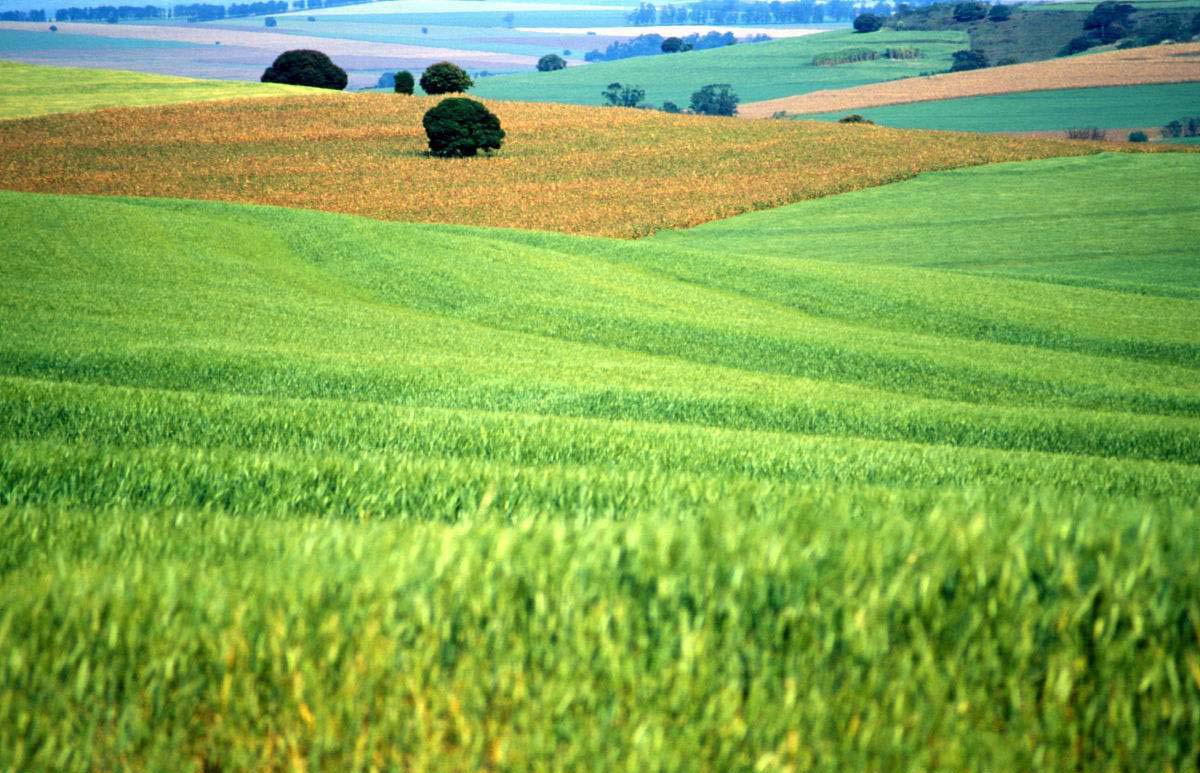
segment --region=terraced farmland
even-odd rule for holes
[[[518,227],[615,236],[639,236],[665,228],[688,226],[749,211],[908,178],[920,172],[993,162],[1092,153],[1096,147],[1074,143],[965,135],[939,135],[814,124],[754,123],[616,109],[605,110],[559,105],[491,103],[511,138],[495,159],[444,161],[428,157],[420,118],[436,99],[374,94],[179,106],[77,116],[61,116],[9,123],[0,135],[0,187],[24,191],[202,198],[309,208],[400,220]]]
[[[210,202],[0,192],[0,652],[0,769],[580,769],[694,770],[698,758],[718,769],[1097,769],[1113,763],[1190,770],[1200,735],[1200,541],[1200,381],[1198,205],[1173,184],[1200,172],[1200,155],[1102,155],[946,172],[631,242],[533,232],[380,222],[351,216]],[[1104,228],[1081,218],[1075,198],[1030,195],[1045,188],[1083,190]]]
[[[808,92],[744,105],[738,111],[746,117],[769,117],[781,111],[796,115],[842,111],[860,108],[1019,92],[1144,84],[1194,82],[1200,81],[1200,44],[1190,43],[1138,48],[963,72],[938,74],[914,80],[902,80],[813,93]]]

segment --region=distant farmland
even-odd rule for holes
[[[936,135],[895,130],[777,122],[747,122],[620,109],[603,110],[563,105],[492,103],[510,136],[501,155],[491,160],[440,161],[428,158],[420,118],[436,99],[373,94],[189,105],[32,119],[7,125],[0,137],[0,187],[29,191],[220,199],[361,214],[386,219],[519,227],[627,237],[692,225],[753,210],[904,179],[920,172],[996,162],[1093,153],[1094,147],[1074,143],[967,135]]]
[[[955,73],[947,73],[920,78],[873,84],[838,90],[808,93],[743,105],[738,112],[747,117],[769,117],[780,111],[798,115],[851,110],[857,108],[1027,91],[1109,86],[1200,81],[1200,42],[1139,48]]]

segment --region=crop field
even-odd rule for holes
[[[835,89],[913,76],[927,72],[948,70],[953,52],[966,46],[967,36],[958,32],[897,32],[888,30],[866,37],[845,31],[834,31],[794,38],[663,56],[640,57],[551,72],[510,75],[481,79],[473,91],[486,98],[601,104],[601,93],[612,81],[644,87],[647,101],[656,106],[668,100],[686,107],[693,92],[710,83],[729,83],[743,101],[766,100],[824,89]],[[814,57],[849,48],[865,47],[882,51],[896,47],[917,47],[923,58],[908,60],[882,59],[830,67],[814,66]]]
[[[303,87],[273,84],[212,81],[128,72],[78,68],[51,68],[0,61],[0,120],[67,112],[77,112],[102,108],[182,103],[209,100],[223,100],[286,95],[320,96],[321,91]]]
[[[859,109],[854,111],[884,126],[979,132],[1062,132],[1069,127],[1098,127],[1111,129],[1156,128],[1178,118],[1188,105],[1200,105],[1200,82],[1189,83],[1025,92],[1001,95],[923,102]],[[802,116],[804,120],[837,120],[846,112]],[[1113,134],[1110,139],[1124,140],[1125,136]]]
[[[1178,190],[1200,172],[1200,154],[1093,154],[950,171],[631,241],[464,226],[385,222],[347,215],[219,202],[0,192],[0,670],[0,770],[697,770],[973,770],[1196,769],[1200,727],[1200,341],[1200,203]],[[1075,196],[1039,197],[1042,190],[1086,191],[1087,213],[1104,212],[1103,239]]]
[[[1054,90],[1095,87],[1200,81],[1200,42],[1139,48],[955,73],[946,73],[902,81],[875,84],[819,93],[799,93],[795,96],[768,100],[742,106],[738,111],[748,117],[769,117],[782,110],[795,115],[847,111],[860,108],[1039,90]]]
[[[938,135],[814,123],[748,122],[621,109],[600,110],[566,105],[491,103],[511,138],[496,159],[440,160],[428,157],[420,118],[436,99],[373,94],[193,105],[41,118],[10,123],[0,135],[0,188],[29,191],[220,199],[342,212],[396,220],[506,226],[614,236],[640,236],[663,228],[684,227],[749,211],[908,178],[920,172],[993,162],[1097,152],[1093,144],[970,135]]]

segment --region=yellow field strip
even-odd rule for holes
[[[1200,81],[1200,42],[1139,48],[994,68],[912,78],[835,90],[829,90],[745,104],[739,107],[739,115],[752,118],[769,117],[782,110],[790,114],[822,113],[860,108],[957,98],[1043,90]]]

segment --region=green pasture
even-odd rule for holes
[[[877,107],[867,107],[833,113],[803,115],[802,119],[835,120],[851,112],[858,113],[879,124],[895,127],[989,132],[1064,131],[1073,127],[1128,128],[1160,126],[1190,113],[1192,106],[1200,105],[1200,82],[1163,84],[1023,92],[1011,94],[941,100]],[[1115,135],[1109,139],[1126,139]]]
[[[341,215],[210,202],[0,193],[0,743],[0,770],[694,770],[699,759],[716,771],[1196,769],[1200,729],[1200,357],[1200,203],[1179,193],[1200,173],[1200,154],[1166,153],[1060,159],[941,173],[633,241],[481,228],[379,222]]]
[[[641,57],[568,68],[557,72],[498,76],[479,80],[471,93],[488,98],[592,104],[602,104],[601,92],[612,82],[644,87],[647,102],[658,106],[666,99],[686,107],[693,92],[710,83],[729,83],[743,102],[763,100],[824,89],[841,88],[947,70],[952,52],[965,47],[967,38],[961,32],[900,32],[885,30],[866,36],[844,31],[825,32],[809,36],[670,55]],[[880,59],[833,66],[813,66],[813,57],[853,48],[883,49],[902,46],[920,48],[924,58],[909,60]]]
[[[208,80],[101,69],[48,67],[0,61],[0,119],[22,118],[52,113],[75,112],[111,107],[124,107],[223,99],[311,94],[320,90],[287,85]]]

